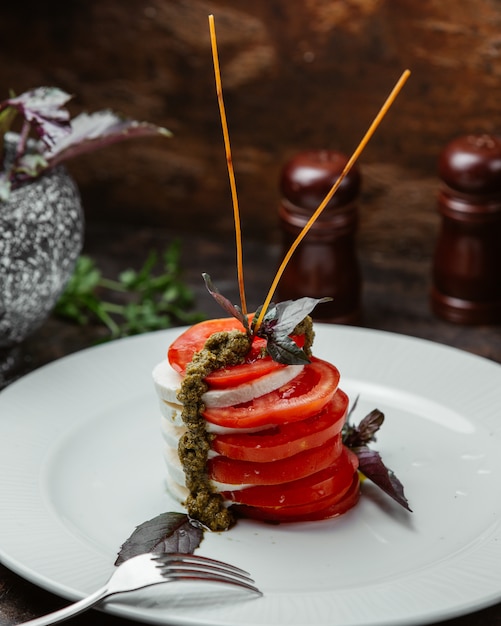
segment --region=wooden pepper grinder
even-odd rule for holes
[[[433,264],[433,285],[431,295],[431,306],[436,315],[449,321],[461,324],[485,324],[501,322],[501,138],[489,135],[469,135],[454,140],[445,147],[439,158],[439,174],[442,182],[438,197],[438,208],[442,218]]]
[[[336,193],[300,244],[290,260],[278,286],[278,299],[282,301],[307,296],[318,298],[331,296],[333,301],[317,306],[313,313],[314,320],[341,323],[355,323],[360,315],[361,276],[356,252],[355,237],[358,219],[356,203],[361,183],[361,177],[357,168],[353,167],[343,181]],[[344,154],[330,150],[302,151],[287,162],[282,171],[280,183],[282,197],[279,207],[279,215],[282,232],[283,256],[337,180],[348,160]]]

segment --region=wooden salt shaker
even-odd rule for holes
[[[501,322],[501,138],[489,135],[469,135],[454,140],[445,147],[439,158],[439,174],[442,182],[438,197],[438,208],[442,218],[433,264],[433,285],[431,295],[431,306],[436,315],[449,321],[461,324],[488,324]]]
[[[316,321],[354,324],[360,317],[361,276],[356,252],[355,237],[358,219],[356,203],[361,185],[361,177],[357,168],[353,167],[343,181],[336,193],[300,244],[290,260],[278,286],[278,300],[296,299],[305,296],[319,298],[328,296],[334,299],[330,302],[321,304],[312,312]],[[286,163],[282,171],[280,183],[282,197],[279,207],[279,215],[282,233],[282,246],[284,255],[337,180],[347,162],[347,157],[340,152],[328,150],[300,152]]]

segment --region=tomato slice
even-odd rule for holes
[[[186,367],[193,357],[194,353],[201,350],[209,336],[217,332],[233,330],[243,330],[242,324],[235,318],[221,318],[204,321],[193,326],[182,333],[169,347],[167,356],[170,364],[180,374],[184,375]],[[211,388],[228,388],[248,382],[286,366],[272,360],[270,356],[263,354],[267,342],[261,338],[255,338],[244,364],[228,367],[212,372],[206,379]],[[294,336],[293,338],[301,348],[304,344],[304,336]],[[254,317],[249,314],[249,321]]]
[[[203,413],[204,418],[209,422],[220,426],[234,428],[253,428],[258,426],[275,425],[303,420],[316,414],[331,400],[336,392],[340,377],[338,369],[325,361],[313,358],[311,363],[305,366],[298,376],[291,381],[276,390],[248,402],[231,407],[215,408],[207,408]]]
[[[243,330],[242,324],[235,318],[219,318],[201,322],[190,327],[177,337],[171,345],[168,350],[167,356],[170,364],[179,373],[184,374],[187,364],[192,360],[194,353],[201,350],[208,337],[217,332],[238,329]]]
[[[331,401],[322,409],[320,413],[304,420],[285,424],[253,433],[219,435],[215,436],[211,444],[212,449],[223,456],[238,460],[243,460],[255,462],[271,462],[291,456],[301,452],[324,444],[330,439],[341,432],[344,423],[349,401],[347,396],[342,390],[338,389]]]
[[[355,474],[351,484],[347,491],[341,495],[335,494],[320,500],[303,505],[286,507],[256,507],[238,504],[231,507],[234,512],[240,517],[244,517],[274,523],[317,521],[332,518],[343,514],[356,505],[360,496],[360,491],[358,474]]]
[[[260,507],[295,507],[323,500],[336,494],[340,497],[350,488],[359,461],[353,459],[352,453],[344,447],[341,453],[333,464],[324,469],[305,478],[279,485],[254,486],[244,489],[224,492],[223,496],[227,499],[239,504],[243,504]]]
[[[308,476],[328,467],[334,463],[341,453],[343,448],[340,434],[321,446],[302,452],[291,457],[272,462],[260,463],[230,459],[220,456],[209,459],[207,463],[207,471],[210,478],[215,481],[233,485],[251,484],[256,485],[271,485],[282,484]]]

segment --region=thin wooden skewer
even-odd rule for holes
[[[410,74],[410,70],[405,70],[391,92],[359,144],[345,166],[339,177],[334,184],[324,199],[303,228],[285,256],[277,272],[264,303],[253,331],[256,332],[260,326],[273,297],[278,284],[289,261],[295,251],[314,223],[325,208],[359,157],[404,85]]]
[[[221,78],[217,48],[217,44],[214,19],[214,15],[208,15],[209,25],[216,85],[216,90],[220,113],[229,179],[233,206],[235,228],[237,263],[237,270],[241,307],[243,315],[247,315],[247,309],[244,284],[243,269],[243,258],[241,228],[238,200],[228,129],[223,98]]]

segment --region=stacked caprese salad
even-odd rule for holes
[[[285,365],[274,360],[265,352],[266,340],[256,336],[252,340],[248,353],[240,364],[216,369],[205,377],[206,389],[201,396],[201,418],[208,434],[209,448],[204,468],[211,487],[237,515],[278,522],[315,520],[329,518],[343,513],[356,504],[359,496],[358,457],[343,444],[341,434],[348,408],[348,397],[338,386],[340,376],[336,366],[312,356],[308,364]],[[179,443],[188,428],[182,418],[183,406],[178,397],[185,373],[195,354],[203,349],[207,339],[217,332],[241,329],[240,323],[233,317],[206,321],[189,328],[176,339],[168,350],[167,358],[154,368],[153,377],[161,403],[163,432],[165,440],[169,490],[183,503],[190,494],[185,485],[185,472],[178,451]],[[299,335],[291,337],[298,346],[302,346],[305,337]]]

